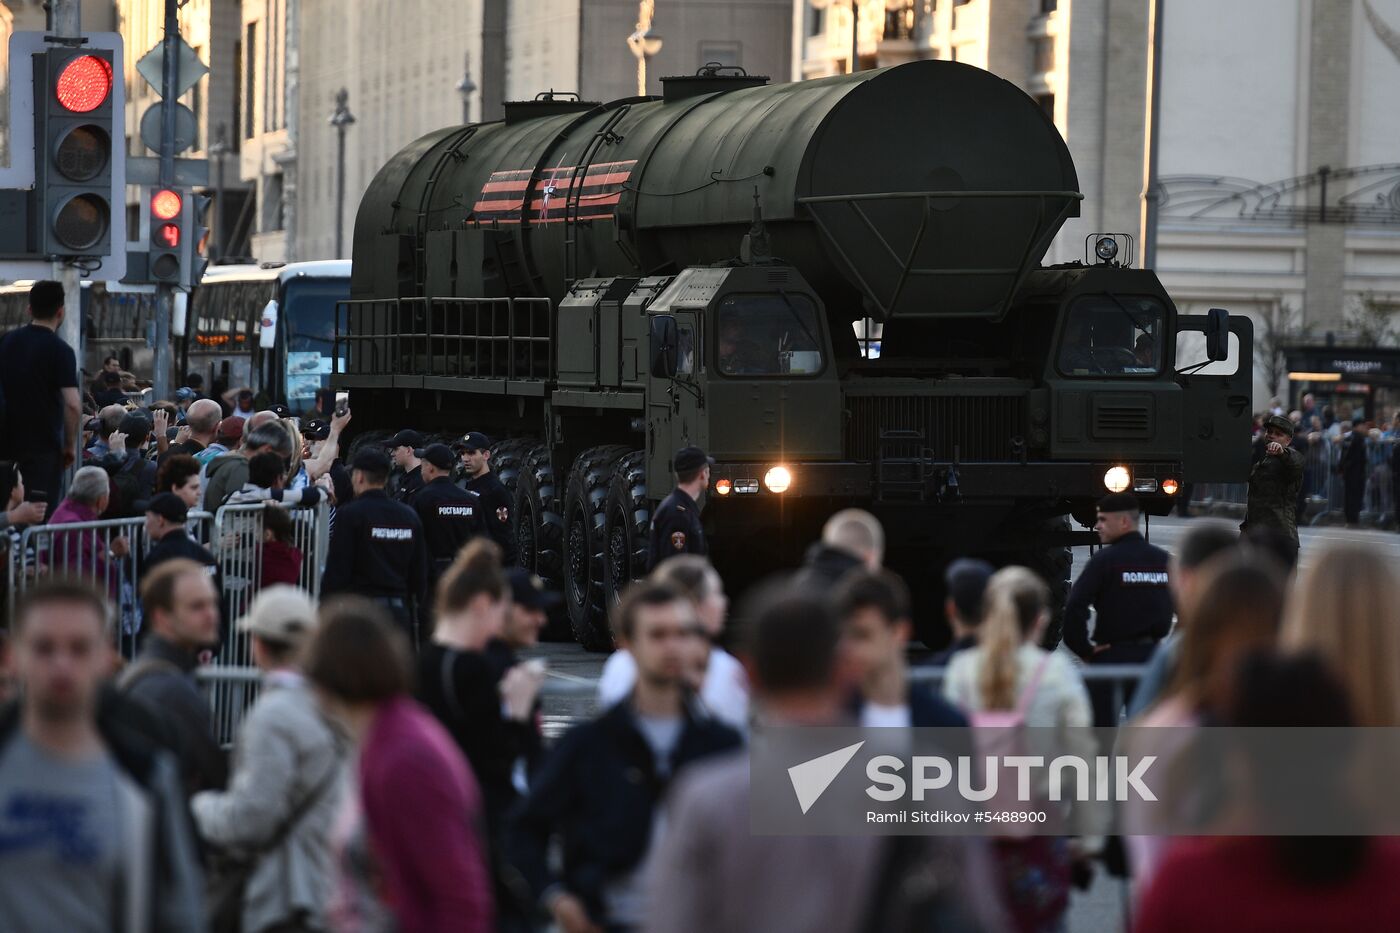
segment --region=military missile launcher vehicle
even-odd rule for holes
[[[941,642],[941,566],[956,555],[978,555],[1039,570],[1063,599],[1071,544],[1088,540],[1069,520],[1092,524],[1095,501],[1112,489],[1136,491],[1149,514],[1166,514],[1185,482],[1241,481],[1248,471],[1252,338],[1247,318],[1180,314],[1153,271],[1132,268],[1130,237],[1090,238],[1087,260],[1042,268],[1039,261],[1082,199],[1070,153],[1049,117],[1017,87],[985,71],[949,61],[922,62],[789,85],[715,66],[664,81],[664,95],[595,103],[555,94],[506,105],[504,121],[446,128],[415,141],[383,166],[362,199],[355,223],[351,300],[338,307],[335,388],[350,391],[357,430],[483,431],[496,440],[492,465],[514,492],[520,561],[563,589],[573,630],[586,647],[608,648],[607,606],[643,570],[650,511],[672,488],[671,457],[680,446],[699,445],[717,459],[701,513],[713,557],[733,588],[759,572],[797,561],[829,515],[846,505],[871,509],[886,526],[888,560],[914,587],[925,641]],[[1228,360],[1231,375],[1202,374],[1207,362]]]

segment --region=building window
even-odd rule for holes
[[[702,40],[699,45],[699,61],[703,64],[714,62],[727,66],[736,66],[741,64],[741,43],[732,41],[708,40]]]
[[[1048,117],[1053,121],[1055,116],[1055,96],[1052,94],[1041,94],[1034,98],[1037,104]]]
[[[822,35],[825,30],[825,17],[826,11],[823,9],[809,9],[808,30],[807,35],[810,37],[816,37]]]
[[[232,107],[232,139],[228,141],[235,152],[239,151],[243,135],[240,131],[242,124],[242,116],[245,99],[243,85],[239,78],[243,74],[242,55],[242,41],[235,41],[233,48],[233,61],[234,89]]]
[[[195,135],[190,148],[195,151],[202,150],[201,140],[207,136],[207,123],[208,115],[204,112],[203,103],[203,80],[196,82],[191,90],[191,100],[190,105],[195,117]],[[196,48],[195,52],[197,57],[202,61],[204,57],[202,48]]]
[[[1041,0],[1041,13],[1047,13],[1054,12],[1057,8],[1058,4],[1057,0]]]
[[[1055,67],[1055,41],[1053,37],[1046,37],[1033,40],[1033,70],[1037,72],[1046,72],[1053,71]]]
[[[904,39],[910,39],[914,36],[915,18],[914,0],[906,0],[902,5],[891,4],[886,7],[885,22],[883,38],[887,40]]]
[[[246,57],[244,76],[244,99],[246,106],[244,113],[244,138],[254,138],[256,126],[254,113],[255,107],[257,83],[256,78],[258,57],[257,52],[257,22],[251,22],[246,25],[244,46]]]

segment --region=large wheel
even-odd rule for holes
[[[1053,651],[1061,641],[1065,606],[1070,589],[1073,554],[1071,548],[1060,546],[1042,547],[1017,554],[1005,563],[1022,565],[1033,571],[1043,579],[1050,589],[1050,600],[1051,620],[1047,627],[1042,640],[1042,647]],[[1054,534],[1070,531],[1070,519],[1066,516],[1060,516],[1046,521],[1035,530],[1043,534]]]
[[[492,446],[489,463],[491,470],[513,495],[516,491],[519,477],[526,464],[526,460],[538,446],[538,442],[530,438],[514,438],[500,441]]]
[[[609,489],[617,462],[630,451],[625,447],[609,445],[589,449],[579,455],[570,473],[564,503],[564,529],[565,535],[563,588],[571,626],[578,642],[589,651],[606,651],[613,647],[605,595],[606,559],[605,509]]]
[[[614,471],[606,502],[605,532],[607,543],[604,583],[606,605],[611,609],[619,600],[622,592],[629,583],[645,576],[650,532],[650,504],[647,499],[645,451],[633,451],[619,461]]]
[[[553,587],[559,587],[562,579],[563,524],[562,510],[549,450],[541,445],[531,450],[523,459],[515,490],[514,507],[519,565],[535,573]]]

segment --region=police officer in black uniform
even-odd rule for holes
[[[322,587],[322,597],[343,593],[362,595],[382,604],[410,637],[417,636],[413,624],[426,592],[428,567],[422,522],[412,509],[387,497],[385,487],[391,465],[384,451],[367,446],[356,453],[350,465],[355,499],[338,507],[336,524],[330,538]]]
[[[1148,543],[1139,532],[1140,502],[1131,493],[1115,493],[1097,503],[1098,517],[1095,527],[1104,546],[1091,558],[1068,595],[1064,617],[1064,641],[1067,647],[1089,664],[1139,664],[1151,657],[1157,643],[1169,633],[1173,617],[1173,603],[1168,580],[1169,553]],[[1097,727],[1116,726],[1120,711],[1113,708],[1113,683],[1090,683],[1089,690]],[[1091,604],[1096,612],[1092,642],[1087,624]],[[1132,687],[1127,688],[1121,700],[1131,704]]]
[[[425,484],[414,497],[412,505],[423,525],[425,541],[430,562],[430,577],[434,582],[450,564],[462,547],[472,538],[484,532],[479,494],[456,485],[451,478],[456,459],[451,449],[443,444],[434,444],[417,451]]]
[[[459,445],[462,460],[468,477],[467,488],[479,495],[484,527],[487,534],[501,548],[503,564],[508,567],[514,565],[517,559],[516,540],[512,519],[513,495],[490,469],[489,462],[491,441],[484,433],[472,431],[465,434]]]
[[[404,428],[386,443],[393,464],[403,470],[403,476],[398,481],[392,496],[395,500],[411,505],[413,497],[424,484],[417,452],[424,447],[423,438],[419,432]]]
[[[660,505],[652,516],[647,568],[649,572],[668,557],[682,553],[708,555],[708,548],[700,521],[700,511],[697,500],[708,487],[713,459],[698,447],[685,447],[678,451],[672,460],[677,482],[675,489]]]

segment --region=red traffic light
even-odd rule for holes
[[[154,217],[160,220],[172,220],[179,216],[182,208],[182,199],[177,192],[167,189],[162,189],[153,193],[151,200],[151,210]]]
[[[167,223],[161,225],[157,230],[155,238],[157,245],[173,249],[179,247],[181,233],[178,224]]]
[[[95,110],[107,100],[112,90],[113,73],[111,64],[104,59],[91,55],[81,55],[67,62],[58,78],[55,86],[55,96],[60,105],[71,112],[86,113]]]

